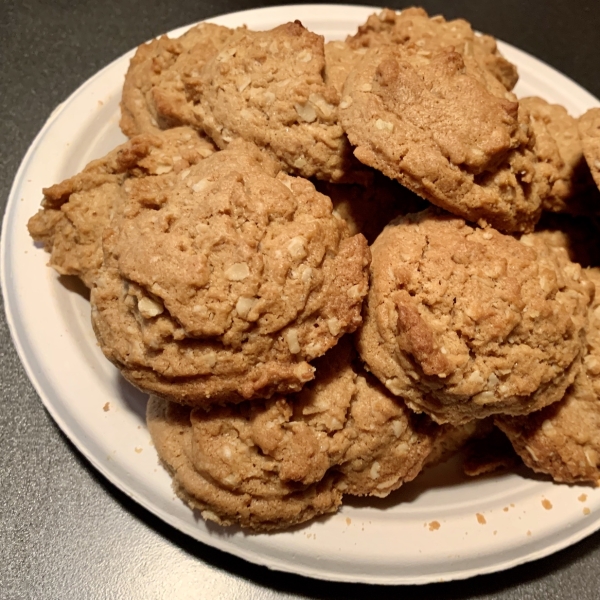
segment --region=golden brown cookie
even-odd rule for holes
[[[600,108],[591,108],[578,119],[578,129],[580,136],[583,149],[583,153],[597,187],[600,189]]]
[[[326,84],[323,78],[325,57],[323,37],[308,31],[297,20],[266,32],[238,31],[202,70],[199,81],[200,99],[194,107],[204,130],[222,149],[232,140],[240,137],[269,151],[289,173],[333,181],[364,181],[360,163],[355,160],[337,117],[339,93],[333,85]]]
[[[154,445],[163,464],[173,477],[173,486],[176,493],[193,509],[199,510],[203,518],[224,525],[237,525],[262,531],[284,528],[336,510],[341,503],[342,494],[334,485],[334,475],[328,476],[317,483],[309,486],[296,486],[288,482],[287,493],[250,494],[242,491],[233,491],[220,483],[202,475],[195,467],[193,457],[195,452],[193,435],[194,431],[190,418],[191,409],[151,395],[147,409],[147,423]],[[262,477],[276,481],[277,490],[287,487],[274,475],[255,467],[247,476],[251,479],[256,471]]]
[[[547,211],[575,214],[595,214],[600,212],[600,194],[595,185],[584,157],[576,119],[569,115],[565,108],[556,104],[551,104],[538,97],[530,97],[519,100],[521,106],[527,110],[530,116],[535,139],[534,151],[541,165],[548,170],[547,175],[550,185],[550,191],[543,201],[543,209]]]
[[[531,231],[541,214],[541,203],[548,190],[548,182],[537,166],[528,114],[520,110],[514,96],[469,57],[463,57],[451,48],[431,53],[389,44],[372,48],[348,75],[340,104],[340,119],[360,161],[384,173],[433,203],[470,221],[490,224],[503,231]]]
[[[332,214],[331,200],[317,192],[309,181],[280,173],[275,162],[251,144],[238,140],[225,150],[167,179],[140,178],[125,181],[123,210],[104,234],[105,261],[91,296],[93,323],[102,351],[140,389],[190,405],[207,405],[295,391],[314,376],[309,362],[331,348],[344,333],[354,331],[361,321],[360,310],[367,288],[369,251],[363,235],[350,236],[344,220]]]
[[[509,438],[517,452],[526,464],[535,471],[548,474],[556,481],[570,483],[590,482],[600,484],[600,269],[595,268],[586,270],[587,277],[595,284],[596,296],[590,310],[582,369],[561,401],[525,417],[496,417],[496,423]]]
[[[370,374],[355,366],[356,378],[354,396],[344,428],[351,442],[337,468],[342,475],[337,487],[345,494],[362,496],[369,495],[384,497],[403,484],[415,478],[422,469],[435,441],[442,431],[423,415],[415,415],[400,399],[396,398]]]
[[[304,521],[322,513],[336,511],[343,494],[384,496],[416,476],[421,469],[439,429],[426,418],[416,416],[353,362],[354,350],[347,336],[326,355],[316,361],[317,377],[297,394],[209,409],[178,410],[165,401],[152,397],[148,410],[148,425],[160,458],[173,474],[176,491],[193,507],[202,510],[204,517],[225,524],[237,524],[259,530],[282,528]]]
[[[129,137],[142,133],[154,133],[159,130],[182,125],[199,127],[193,109],[194,94],[193,89],[197,82],[200,70],[209,59],[217,53],[234,31],[228,28],[208,23],[201,23],[188,31],[177,39],[172,39],[165,35],[140,46],[131,60],[125,79],[121,103],[121,115],[120,126],[123,133]]]
[[[324,46],[325,64],[324,79],[326,84],[334,87],[338,94],[341,96],[346,79],[351,70],[357,65],[367,52],[367,48],[355,48],[346,42],[337,40],[328,42]]]
[[[41,210],[29,220],[28,229],[34,240],[42,243],[51,256],[49,264],[62,275],[77,275],[91,289],[103,259],[101,243],[103,231],[108,225],[115,208],[121,203],[123,183],[129,178],[163,178],[165,174],[170,172],[174,175],[197,163],[215,151],[214,145],[189,128],[178,128],[168,131],[138,136],[118,147],[103,158],[93,161],[80,173],[60,183],[45,189]]]
[[[330,197],[335,212],[347,221],[351,234],[362,233],[370,245],[388,223],[395,217],[422,210],[428,206],[427,202],[403,186],[374,171],[373,181],[368,187],[352,184],[333,184],[329,182],[315,181],[315,185],[318,191]]]
[[[387,44],[418,48],[425,52],[431,52],[452,46],[457,52],[475,59],[480,66],[488,71],[510,91],[518,80],[517,68],[500,55],[494,37],[475,33],[468,22],[463,19],[447,21],[440,14],[430,18],[423,8],[411,7],[398,12],[385,8],[381,13],[371,15],[364,25],[360,26],[357,33],[346,40],[353,49],[368,48]]]
[[[429,413],[437,422],[458,424],[497,413],[525,414],[559,400],[573,381],[578,368],[588,307],[594,289],[578,264],[570,263],[563,248],[550,248],[532,234],[518,240],[491,229],[472,228],[462,220],[434,208],[391,222],[372,246],[371,283],[362,327],[358,336],[358,349],[369,368],[393,393],[404,398],[412,409]]]

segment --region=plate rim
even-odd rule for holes
[[[30,145],[17,170],[9,193],[2,224],[0,255],[0,280],[7,322],[13,344],[28,377],[49,414],[77,449],[102,476],[137,503],[169,525],[202,543],[271,569],[329,581],[373,583],[390,585],[403,584],[427,584],[441,579],[428,575],[417,577],[358,577],[342,573],[323,573],[309,568],[299,569],[273,556],[265,556],[222,542],[227,539],[213,536],[210,541],[200,540],[191,527],[147,499],[131,487],[125,480],[97,458],[63,418],[58,409],[50,400],[34,366],[37,360],[28,355],[18,329],[18,302],[10,285],[11,264],[9,243],[12,237],[8,227],[13,223],[20,190],[37,150],[53,125],[68,109],[73,100],[119,63],[134,55],[134,48],[113,60],[85,81],[54,109]],[[579,541],[600,529],[600,516],[567,538],[532,553],[499,563],[495,563],[486,568],[463,569],[458,572],[445,573],[441,580],[447,581],[470,578],[476,575],[497,572],[550,555]],[[234,17],[241,19],[250,16],[259,17],[285,9],[287,11],[344,10],[349,9],[366,15],[381,9],[373,6],[311,4],[307,5],[283,5],[238,11],[205,19],[205,21],[213,22]],[[542,61],[515,47],[500,41],[499,46],[503,53],[507,48],[535,62],[536,67],[542,65],[554,75],[558,74],[570,82],[589,97],[588,101],[600,106],[598,100],[578,84]],[[196,22],[167,32],[171,36],[180,35]]]

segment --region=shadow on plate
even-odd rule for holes
[[[79,277],[72,275],[59,275],[57,279],[60,284],[69,292],[74,293],[78,295],[88,302],[89,302],[90,298],[90,290],[84,284]]]
[[[141,391],[126,380],[120,373],[116,373],[114,377],[117,377],[117,388],[119,391],[119,395],[123,402],[124,406],[137,416],[141,423],[145,426],[146,422],[146,407],[148,399],[148,394]]]

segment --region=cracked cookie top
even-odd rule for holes
[[[200,71],[209,59],[216,54],[229,38],[234,34],[235,30],[209,23],[201,23],[188,31],[177,39],[172,39],[165,35],[139,46],[131,60],[125,78],[122,96],[120,128],[128,138],[141,133],[155,133],[160,130],[182,125],[199,127],[193,108],[193,90],[197,84]]]
[[[371,284],[362,327],[358,339],[360,353],[372,372],[394,393],[404,398],[413,410],[426,412],[438,422],[458,424],[497,413],[526,414],[561,399],[574,378],[579,365],[588,306],[593,296],[593,287],[579,265],[571,262],[562,248],[551,248],[534,234],[523,236],[520,241],[489,228],[482,229],[470,227],[462,220],[432,209],[391,222],[372,246]]]
[[[136,136],[102,158],[89,163],[81,173],[43,190],[44,196],[41,209],[28,221],[28,229],[34,240],[41,243],[51,255],[49,264],[60,274],[77,276],[91,289],[103,261],[102,234],[122,200],[122,186],[127,179],[158,177],[161,181],[167,173],[176,173],[184,170],[204,159],[216,150],[213,145],[191,128],[175,128],[170,130]]]
[[[286,170],[294,174],[333,181],[361,181],[361,165],[354,158],[337,117],[339,94],[335,87],[324,82],[325,54],[323,37],[308,31],[297,20],[265,32],[241,31],[235,34],[202,71],[200,82],[201,100],[195,107],[205,132],[223,149],[232,139],[240,137],[268,150]]]
[[[515,97],[470,58],[462,56],[450,48],[434,52],[388,45],[371,48],[346,78],[340,109],[340,119],[360,161],[381,171],[431,202],[468,220],[488,224],[502,231],[531,231],[540,216],[542,199],[548,192],[549,183],[537,166],[528,114],[520,109]]]
[[[425,417],[415,415],[353,361],[355,352],[347,336],[327,354],[316,361],[316,378],[297,394],[203,410],[174,407],[164,400],[152,398],[148,408],[148,425],[159,455],[173,475],[177,492],[194,507],[200,509],[204,517],[226,525],[237,524],[259,530],[282,528],[307,520],[319,514],[336,510],[344,494],[385,496],[419,474],[440,430]]]
[[[369,48],[386,44],[417,48],[424,51],[435,51],[452,46],[460,54],[473,57],[480,67],[490,72],[506,89],[511,90],[518,80],[517,68],[499,53],[496,42],[492,36],[475,33],[468,22],[462,19],[447,21],[440,15],[430,17],[424,9],[417,7],[411,7],[398,12],[386,8],[378,14],[371,15],[364,25],[360,26],[356,34],[347,38],[347,43],[354,49]]]
[[[591,176],[589,168],[584,158],[582,144],[578,130],[578,121],[568,113],[565,108],[557,104],[551,104],[538,97],[528,97],[520,100],[520,105],[527,110],[531,118],[531,123],[535,138],[534,150],[542,169],[546,169],[550,187],[549,194],[543,199],[543,209],[547,211],[574,214],[596,214],[600,212],[600,195]]]
[[[105,260],[91,297],[94,326],[103,352],[141,389],[187,404],[198,405],[260,397],[297,390],[314,375],[309,362],[334,345],[340,336],[360,325],[362,299],[366,294],[369,251],[363,235],[350,236],[344,220],[334,215],[330,199],[318,193],[309,181],[279,172],[276,163],[251,144],[238,140],[226,149],[181,172],[158,179],[148,178],[130,179],[125,182],[123,208],[104,233]]]

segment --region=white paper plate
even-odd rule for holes
[[[48,256],[33,244],[24,226],[41,201],[41,188],[60,181],[82,169],[89,160],[103,155],[124,140],[118,128],[121,85],[132,52],[103,69],[56,109],[31,146],[16,176],[4,218],[2,238],[2,282],[8,320],[17,350],[29,376],[50,414],[87,459],[117,487],[174,527],[207,544],[271,568],[324,579],[388,584],[419,583],[463,578],[506,568],[553,553],[600,529],[600,489],[557,485],[533,478],[525,472],[465,481],[451,463],[430,471],[384,500],[354,500],[345,505],[340,513],[284,533],[253,536],[200,521],[171,491],[170,478],[159,465],[144,424],[145,396],[126,383],[100,353],[91,328],[88,303],[81,295],[68,290],[46,264]],[[222,16],[213,22],[232,27],[246,24],[253,29],[267,29],[294,18],[330,39],[342,39],[375,9],[334,5],[306,5],[259,9]],[[519,67],[521,78],[516,91],[520,96],[535,94],[564,105],[574,116],[599,103],[594,97],[545,64],[506,44],[499,45],[505,56]],[[171,33],[180,36],[184,28]]]

